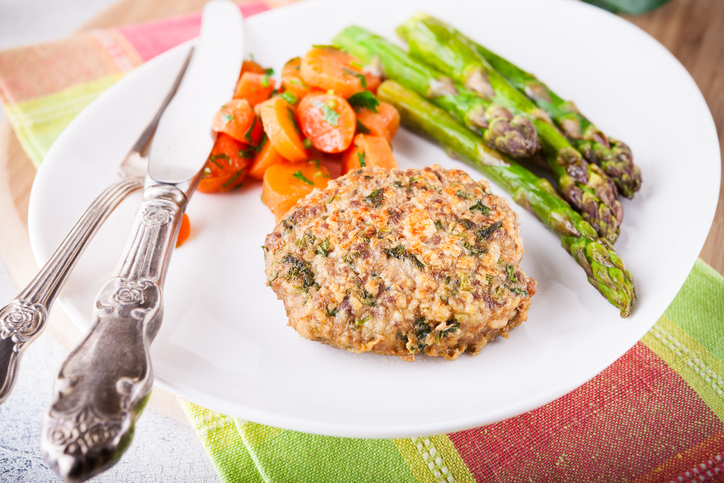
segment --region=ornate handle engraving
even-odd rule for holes
[[[146,189],[144,201],[138,211],[132,231],[114,275],[97,294],[94,306],[94,322],[87,336],[63,363],[54,386],[54,397],[43,421],[41,446],[45,460],[65,479],[83,481],[107,469],[118,461],[132,439],[135,424],[150,394],[153,382],[149,345],[155,337],[162,319],[162,285],[166,266],[180,222],[186,199],[179,190],[170,186],[155,186]]]
[[[49,260],[32,281],[17,297],[0,310],[0,404],[5,401],[11,392],[17,378],[20,360],[28,345],[34,341],[44,330],[48,314],[53,303],[59,292],[83,251],[107,217],[128,194],[141,187],[142,178],[126,178],[111,186],[102,193],[81,217]]]

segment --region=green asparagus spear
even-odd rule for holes
[[[437,105],[450,112],[469,127],[478,131],[485,130],[485,141],[494,147],[514,157],[530,157],[538,150],[539,144],[536,131],[531,122],[524,116],[513,116],[509,109],[484,99],[427,65],[412,58],[400,48],[360,27],[353,26],[345,29],[333,39],[333,45],[344,49],[366,64],[379,64],[386,76],[431,100]]]
[[[479,83],[482,78],[489,84],[490,89],[480,89],[494,102],[510,109],[516,114],[523,113],[529,116],[537,131],[549,166],[558,181],[558,189],[565,199],[594,227],[601,237],[613,243],[618,236],[623,215],[623,209],[617,198],[616,184],[597,166],[586,162],[580,154],[554,125],[547,114],[513,86],[478,54],[474,46],[465,37],[450,26],[425,14],[418,14],[398,28],[398,33],[408,42],[411,56],[428,62],[454,79],[463,82],[476,72],[485,73],[475,76]],[[467,66],[464,70],[463,63]]]
[[[549,114],[554,121],[587,160],[602,167],[605,173],[614,180],[620,193],[631,200],[640,188],[642,179],[640,169],[634,164],[631,150],[625,143],[606,136],[603,132],[578,111],[577,107],[571,101],[565,101],[534,76],[478,44],[474,44],[479,54],[495,69],[520,91],[525,93],[535,104]]]
[[[632,277],[610,243],[605,239],[599,237],[593,227],[557,195],[548,181],[538,177],[509,158],[486,145],[480,138],[463,126],[447,113],[416,94],[391,80],[386,80],[378,88],[378,98],[395,106],[400,113],[403,125],[435,141],[451,154],[480,171],[509,193],[517,203],[530,211],[561,238],[562,245],[585,271],[589,282],[612,304],[620,310],[621,317],[628,317],[635,297]]]

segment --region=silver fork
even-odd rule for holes
[[[176,92],[190,59],[193,48],[191,48],[183,65],[170,90],[153,118],[119,166],[118,173],[121,179],[102,192],[79,219],[48,261],[26,288],[22,290],[18,296],[0,310],[0,405],[6,400],[11,392],[17,379],[20,360],[28,345],[38,338],[45,328],[49,311],[66,280],[87,245],[110,214],[128,194],[142,187],[147,169],[147,152],[161,116]]]

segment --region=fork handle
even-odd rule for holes
[[[50,308],[80,256],[101,225],[109,215],[128,194],[140,188],[143,182],[141,178],[125,178],[109,187],[101,193],[80,218],[48,261],[26,288],[22,290],[18,296],[0,310],[0,405],[8,398],[16,381],[21,358],[25,350],[44,330]]]
[[[173,186],[161,185],[146,188],[123,254],[114,274],[97,295],[94,304],[93,323],[86,337],[70,354],[61,367],[54,385],[52,402],[44,417],[41,433],[41,448],[46,462],[67,481],[83,481],[103,471],[116,463],[131,442],[136,422],[150,394],[153,378],[149,346],[160,328],[163,312],[161,287],[186,204],[186,196]]]

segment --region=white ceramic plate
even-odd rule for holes
[[[448,432],[478,426],[521,414],[558,398],[595,376],[633,346],[659,318],[684,282],[705,240],[715,211],[720,177],[719,148],[713,121],[699,90],[684,68],[654,39],[620,18],[579,2],[530,0],[461,2],[371,0],[353,3],[321,1],[298,4],[247,19],[248,50],[262,63],[279,71],[287,59],[303,54],[312,44],[326,44],[343,27],[356,23],[394,40],[394,27],[421,9],[441,17],[479,41],[539,75],[555,90],[571,99],[606,132],[631,144],[645,183],[633,202],[623,201],[626,216],[616,248],[635,278],[639,300],[627,321],[587,283],[584,273],[561,247],[558,238],[517,205],[526,252],[521,267],[540,283],[526,323],[512,332],[510,338],[493,341],[478,357],[463,356],[453,362],[425,357],[408,364],[395,357],[345,352],[303,339],[287,326],[283,305],[265,284],[261,246],[275,219],[260,201],[260,184],[252,182],[236,193],[225,195],[196,194],[188,210],[194,229],[191,241],[174,253],[165,288],[165,321],[151,349],[157,384],[185,398],[223,413],[274,426],[315,433],[351,437],[401,437]],[[31,197],[29,223],[32,246],[38,261],[43,263],[96,194],[115,179],[115,167],[144,126],[183,59],[185,49],[176,49],[155,59],[117,84],[79,115],[56,142],[39,171]],[[140,194],[125,202],[103,227],[69,279],[60,302],[82,330],[88,328],[94,295],[112,272],[126,238]],[[395,153],[401,167],[421,167],[435,163],[467,170],[476,180],[483,176],[446,156],[440,149],[403,130],[394,140]]]

